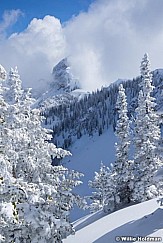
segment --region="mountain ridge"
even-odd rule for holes
[[[53,142],[59,146],[63,147],[67,149],[78,139],[85,134],[89,134],[91,137],[94,133],[98,133],[100,135],[108,129],[110,125],[115,129],[116,122],[117,116],[117,112],[115,107],[117,96],[119,83],[123,83],[126,92],[128,104],[128,114],[130,119],[133,115],[134,117],[134,112],[137,105],[137,99],[140,88],[139,85],[141,79],[140,75],[132,80],[119,80],[107,87],[102,87],[101,90],[93,91],[92,93],[88,92],[78,89],[72,91],[66,92],[65,91],[59,94],[54,94],[54,96],[50,99],[44,100],[44,106],[40,105],[43,113],[42,114],[46,117],[45,122],[43,125],[53,130]],[[153,94],[156,99],[157,106],[157,110],[162,111],[163,103],[163,69],[157,69],[151,73],[153,73],[153,83],[155,87]]]

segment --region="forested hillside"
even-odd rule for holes
[[[100,90],[98,90],[89,94],[85,94],[83,98],[73,97],[70,93],[66,93],[58,95],[54,98],[55,105],[49,108],[43,109],[42,113],[45,117],[44,126],[49,128],[53,130],[53,142],[59,146],[65,148],[69,148],[72,143],[83,135],[88,134],[91,136],[95,133],[99,133],[99,137],[106,129],[108,129],[110,125],[115,129],[116,122],[117,118],[117,111],[115,107],[117,97],[119,82],[115,82],[108,87],[104,87]],[[128,115],[132,120],[137,103],[138,94],[140,89],[139,84],[141,80],[141,77],[137,77],[132,80],[121,81],[125,90],[127,96],[128,106]],[[163,71],[159,69],[153,72],[153,84],[155,87],[153,94],[156,99],[157,106],[157,110],[161,110],[163,103],[163,97],[162,93],[163,85]]]

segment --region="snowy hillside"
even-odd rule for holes
[[[103,88],[95,92],[89,93],[80,89],[75,90],[70,92],[64,92],[57,95],[56,94],[53,89],[49,91],[42,96],[43,102],[38,99],[37,104],[43,108],[43,114],[46,118],[45,121],[44,126],[53,130],[53,141],[57,146],[62,147],[66,149],[70,149],[71,145],[78,139],[80,139],[83,135],[87,135],[91,136],[97,133],[100,135],[106,131],[111,125],[115,130],[115,126],[117,117],[117,111],[115,107],[117,96],[119,83],[122,82],[126,92],[128,104],[128,114],[130,118],[134,115],[135,109],[137,106],[137,99],[140,88],[139,84],[142,78],[138,77],[136,79],[130,80],[120,80],[112,84],[108,87]],[[162,93],[163,85],[163,73],[161,69],[153,71],[153,83],[155,87],[153,94],[156,99],[157,103],[157,109],[161,110],[163,106],[163,97]],[[62,68],[59,72],[63,73]],[[48,94],[54,94],[51,96]],[[61,64],[60,68],[63,66]]]
[[[134,112],[137,105],[137,99],[140,88],[139,89],[139,84],[142,78],[138,77],[136,79],[130,80],[119,80],[108,87],[89,94],[87,94],[80,89],[73,90],[73,91],[64,93],[63,88],[61,94],[53,96],[51,105],[46,108],[43,113],[46,118],[44,126],[53,130],[53,141],[58,147],[62,147],[69,150],[72,154],[72,157],[65,158],[61,163],[70,168],[81,172],[85,175],[82,179],[83,183],[84,184],[74,190],[81,195],[86,196],[91,195],[91,190],[88,186],[88,181],[93,179],[95,171],[99,171],[100,164],[101,160],[106,166],[108,166],[115,161],[115,136],[113,131],[115,128],[117,117],[117,111],[115,105],[117,99],[118,87],[120,83],[123,83],[126,92],[128,103],[128,114],[131,119],[134,114]],[[153,71],[153,82],[155,86],[154,95],[157,101],[157,109],[160,110],[163,105],[162,95],[163,73],[161,69]],[[67,70],[64,62],[62,62],[54,69],[58,77],[64,84],[64,77],[63,73]],[[71,219],[74,220],[87,214],[89,212],[77,209],[76,209],[71,213]],[[60,163],[60,161],[54,161],[55,166]],[[54,89],[52,89],[54,94]],[[45,98],[44,105],[46,100]]]
[[[66,243],[104,243],[127,242],[138,242],[135,237],[146,237],[148,236],[153,237],[157,237],[157,239],[151,242],[163,242],[163,210],[159,206],[156,199],[154,199],[149,201],[128,207],[115,212],[108,215],[106,215],[101,211],[87,216],[82,218],[74,223],[74,226],[76,231],[75,235],[72,235],[62,242]],[[131,238],[127,241],[124,236],[131,236]],[[139,242],[143,242],[146,241],[142,239],[143,240]]]
[[[94,135],[93,137],[89,137],[88,135],[82,137],[81,139],[77,140],[75,144],[71,147],[70,151],[73,155],[64,158],[63,162],[68,168],[73,169],[80,172],[84,174],[84,177],[82,178],[83,184],[82,184],[74,190],[76,192],[83,196],[87,196],[91,194],[92,190],[92,189],[89,188],[88,183],[89,180],[93,179],[94,175],[94,172],[99,170],[101,160],[105,165],[107,165],[108,166],[115,161],[115,150],[114,146],[116,139],[112,129],[109,129],[103,134],[99,137],[98,134]],[[89,211],[87,210],[81,210],[77,208],[75,208],[71,213],[71,220],[75,220],[89,213]]]
[[[84,173],[85,180],[88,180],[94,176],[94,172],[95,170],[99,170],[101,160],[104,164],[109,165],[109,164],[114,162],[115,158],[115,150],[114,146],[116,139],[114,133],[111,128],[105,132],[105,133],[100,136],[97,134],[92,137],[87,136],[83,136],[81,139],[77,140],[75,144],[70,148],[70,152],[72,153],[72,157],[66,157],[63,159],[63,163],[65,163],[69,168],[73,168],[78,171]],[[85,194],[85,188],[86,190],[85,186],[83,189],[83,193]]]

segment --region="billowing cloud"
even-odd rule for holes
[[[121,78],[131,78],[139,75],[139,70],[140,62],[145,52],[148,52],[152,65],[152,69],[163,67],[163,16],[162,12],[163,6],[163,1],[159,0],[155,1],[151,0],[96,0],[90,7],[88,12],[83,12],[78,15],[62,26],[59,20],[51,16],[46,16],[42,19],[33,19],[25,31],[20,33],[16,33],[7,38],[0,41],[1,64],[8,69],[11,66],[17,65],[25,86],[38,87],[43,85],[49,80],[53,66],[64,57],[68,56],[74,73],[80,80],[82,87],[90,90],[95,89]],[[15,16],[11,21],[4,17],[3,24],[0,24],[0,30],[1,32],[17,19],[18,13]]]
[[[83,13],[69,21],[64,29],[67,41],[67,47],[71,56],[70,60],[75,73],[77,73],[81,80],[84,88],[91,88],[93,89],[107,83],[112,82],[119,78],[130,78],[139,75],[139,67],[141,59],[145,52],[148,52],[151,60],[153,69],[162,66],[163,68],[163,49],[162,45],[163,41],[163,17],[162,13],[163,5],[163,1],[159,0],[155,1],[151,0],[134,0],[130,1],[126,0],[99,0],[92,4],[87,13]]]
[[[25,86],[30,86],[36,88],[44,86],[49,79],[53,66],[65,56],[65,41],[64,36],[62,32],[62,27],[59,20],[54,17],[50,16],[46,16],[42,19],[33,19],[25,31],[20,33],[15,33],[11,35],[8,39],[4,40],[0,43],[1,63],[4,66],[8,69],[12,66],[18,66],[23,82]]]

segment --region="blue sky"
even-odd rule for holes
[[[69,20],[72,16],[77,15],[81,12],[83,11],[87,11],[89,7],[89,5],[95,0],[0,0],[0,15],[1,21],[3,15],[6,10],[20,9],[22,13],[15,25],[14,25],[8,29],[8,33],[15,32],[19,32],[26,28],[27,26],[33,18],[42,18],[47,15],[51,15],[56,17],[56,18],[60,19],[61,23],[65,23],[64,22]]]

